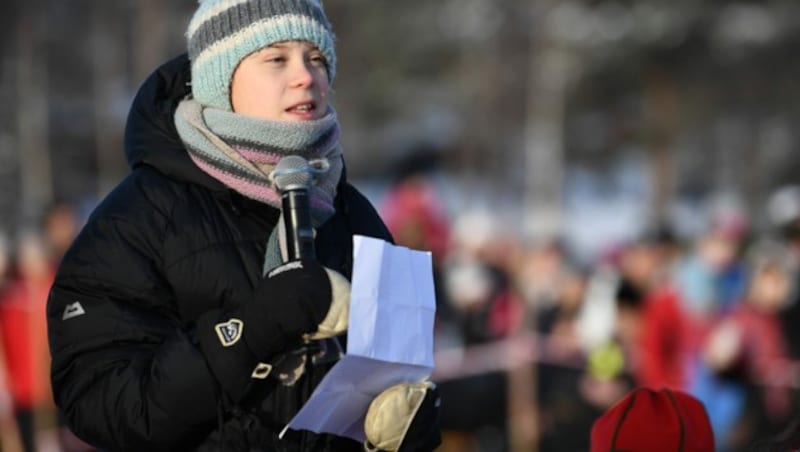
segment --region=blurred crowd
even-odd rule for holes
[[[48,295],[58,263],[76,235],[82,221],[78,209],[69,203],[56,203],[45,210],[39,219],[23,226],[11,237],[0,236],[0,451],[81,451],[92,449],[75,437],[63,424],[54,404],[50,387],[50,361],[45,313]]]
[[[399,244],[432,252],[437,293],[436,368],[433,378],[443,393],[443,451],[587,451],[593,421],[636,386],[668,387],[692,394],[704,403],[721,451],[747,450],[754,441],[772,436],[796,422],[800,406],[800,330],[792,327],[800,317],[800,209],[786,213],[770,234],[756,234],[742,216],[719,216],[698,237],[678,238],[667,228],[658,228],[627,243],[609,244],[608,250],[589,263],[573,260],[568,246],[557,239],[530,242],[514,237],[491,211],[450,212],[425,174],[409,172],[397,181],[382,198],[380,212]],[[0,451],[78,451],[91,449],[69,433],[55,410],[49,386],[49,361],[45,320],[46,299],[56,266],[83,221],[76,207],[59,203],[13,237],[0,241]]]
[[[634,387],[669,388],[688,392],[703,402],[711,420],[718,451],[748,450],[754,441],[776,435],[797,421],[800,410],[800,301],[800,209],[788,212],[772,232],[756,234],[742,215],[718,215],[698,237],[678,238],[668,227],[660,227],[626,243],[612,244],[592,262],[577,262],[559,238],[532,242],[516,239],[491,211],[465,211],[448,214],[432,182],[420,173],[400,179],[383,200],[381,212],[400,245],[432,251],[437,291],[436,368],[433,379],[442,388],[445,451],[499,451],[506,450],[577,451],[589,449],[589,434],[593,421]]]

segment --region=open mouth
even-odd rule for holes
[[[308,102],[304,103],[301,103],[293,106],[285,110],[290,113],[295,114],[305,115],[313,113],[316,109],[316,104],[313,102]]]

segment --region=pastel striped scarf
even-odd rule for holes
[[[330,107],[326,115],[318,120],[293,122],[285,121],[272,121],[248,117],[232,112],[204,106],[192,99],[185,99],[179,105],[175,114],[175,126],[191,158],[198,167],[227,186],[247,197],[263,202],[277,208],[281,206],[281,199],[270,174],[281,158],[288,155],[298,155],[305,158],[320,171],[310,191],[312,218],[316,228],[334,213],[333,202],[343,166],[342,153],[339,144],[339,124],[334,110]]]

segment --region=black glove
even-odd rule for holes
[[[252,380],[266,378],[271,368],[267,363],[277,352],[298,341],[305,335],[315,332],[330,310],[333,294],[330,273],[336,273],[326,269],[314,260],[301,260],[288,263],[272,269],[256,289],[252,300],[231,311],[225,312],[214,310],[200,316],[196,323],[196,337],[210,367],[225,391],[235,401],[239,401],[247,391]]]
[[[272,269],[256,290],[253,302],[246,304],[240,308],[240,315],[255,327],[243,329],[244,339],[250,348],[259,359],[268,359],[289,344],[298,340],[305,334],[313,333],[329,311],[332,300],[332,289],[330,279],[324,267],[312,259],[306,259],[299,261],[293,261]]]

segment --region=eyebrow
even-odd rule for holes
[[[271,48],[285,49],[289,44],[291,42],[300,42],[305,47],[304,50],[318,50],[318,48],[312,44],[305,41],[296,41],[284,41],[272,44],[262,49],[265,50]]]

